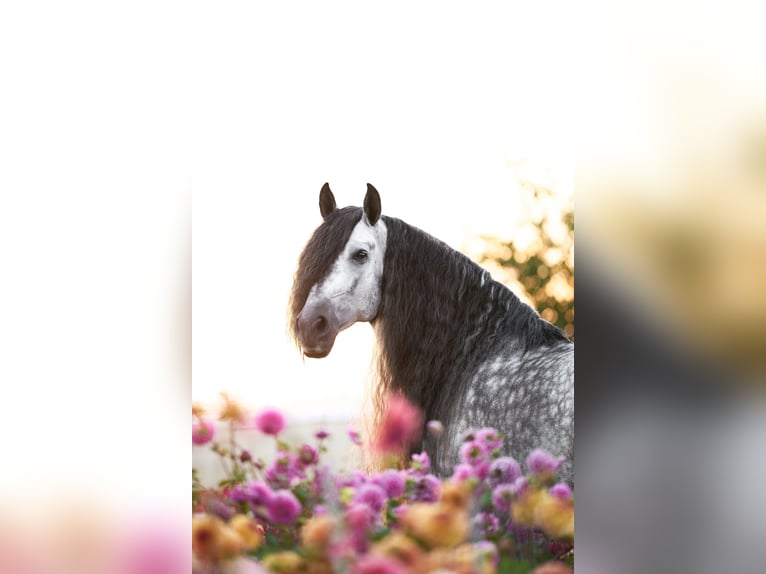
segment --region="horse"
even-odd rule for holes
[[[338,207],[327,182],[318,194],[321,222],[299,256],[288,308],[290,333],[302,353],[309,358],[325,358],[331,351],[338,333],[357,322],[369,322],[374,332],[376,344],[373,363],[376,407],[379,418],[386,393],[398,392],[423,411],[424,421],[439,420],[445,428],[440,438],[425,431],[409,453],[425,450],[430,457],[433,473],[446,476],[459,461],[459,450],[467,432],[491,426],[503,434],[504,454],[521,461],[537,447],[566,458],[559,475],[573,484],[574,399],[574,344],[561,329],[544,320],[540,315],[474,261],[425,232],[400,220],[381,213],[380,193],[369,183],[362,207]]]

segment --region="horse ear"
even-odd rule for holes
[[[365,195],[363,207],[365,216],[369,225],[374,226],[380,217],[381,213],[381,202],[379,194],[375,187],[368,183],[366,195]]]
[[[325,183],[320,191],[319,202],[320,212],[323,219],[325,219],[336,207],[336,202],[333,194],[330,189],[329,184]]]

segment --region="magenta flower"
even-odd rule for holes
[[[307,444],[303,444],[300,448],[298,452],[298,461],[300,465],[304,466],[308,466],[318,463],[319,457],[317,450],[313,447]]]
[[[268,485],[260,481],[252,481],[245,486],[245,492],[247,496],[247,502],[255,507],[260,506],[268,506],[274,495],[274,493]]]
[[[509,484],[514,482],[518,477],[522,475],[521,467],[517,461],[511,457],[499,457],[490,464],[488,475],[488,481],[492,487],[502,484]]]
[[[369,483],[361,486],[355,493],[353,497],[352,502],[356,504],[366,504],[373,512],[378,513],[382,510],[386,502],[386,493],[379,485]]]
[[[474,436],[474,440],[483,444],[487,449],[489,453],[501,447],[502,443],[499,432],[493,428],[482,428],[475,432]]]
[[[565,483],[558,483],[549,489],[549,493],[553,496],[563,501],[567,502],[571,500],[573,496],[573,493],[570,486]]]
[[[475,473],[473,467],[468,464],[462,463],[455,466],[453,471],[452,480],[460,482],[475,477]]]
[[[439,499],[441,492],[441,484],[438,478],[432,475],[426,475],[419,479],[414,483],[412,500],[415,501],[430,502],[434,502]]]
[[[402,495],[405,489],[406,483],[402,472],[392,469],[388,469],[376,475],[372,479],[372,483],[381,487],[389,498],[396,498]]]
[[[373,452],[384,454],[399,453],[419,438],[423,421],[422,412],[402,395],[393,393],[388,396],[383,417],[370,445]]]
[[[329,432],[328,432],[324,430],[320,430],[315,433],[315,437],[319,440],[323,440],[329,437],[330,436]]]
[[[509,484],[500,484],[493,490],[492,497],[492,503],[496,509],[502,512],[507,512],[510,510],[510,506],[517,492],[513,485]]]
[[[348,508],[345,513],[346,522],[351,529],[358,532],[366,532],[368,528],[372,525],[375,519],[375,515],[370,507],[366,504],[354,504]]]
[[[358,446],[362,446],[362,441],[358,431],[357,431],[351,427],[347,428],[347,433],[352,442],[353,443]]]
[[[499,531],[500,527],[499,521],[495,514],[483,512],[476,515],[473,520],[473,524],[474,528],[479,535],[483,537],[491,536]]]
[[[366,483],[367,481],[367,475],[363,471],[359,470],[354,470],[351,474],[344,476],[338,476],[336,480],[338,488],[349,487],[357,488]]]
[[[292,453],[285,451],[280,451],[274,460],[265,471],[265,479],[274,487],[288,488],[292,483],[294,479],[302,479],[306,477],[296,456]]]
[[[424,450],[423,452],[414,454],[411,456],[412,462],[410,468],[411,474],[418,475],[424,475],[428,473],[430,469],[430,460],[429,455]]]
[[[284,428],[286,423],[284,415],[279,411],[275,409],[265,409],[258,414],[255,418],[255,427],[264,434],[277,436]]]
[[[529,471],[539,476],[550,476],[554,474],[565,460],[563,457],[556,457],[546,450],[540,449],[535,449],[527,455],[526,464]]]
[[[194,445],[203,445],[209,442],[213,439],[215,432],[214,424],[212,422],[203,420],[193,423],[192,440]]]
[[[487,462],[489,453],[484,443],[474,440],[469,442],[464,443],[460,450],[460,455],[461,459],[464,463],[469,464],[474,467],[476,467],[483,462]]]
[[[302,509],[300,502],[293,493],[287,490],[279,490],[273,494],[268,503],[268,516],[270,521],[276,524],[281,524],[285,525],[292,524],[300,514]]]
[[[398,561],[391,558],[373,555],[367,555],[357,561],[351,570],[351,574],[407,574],[407,569]]]
[[[510,486],[512,493],[514,497],[517,495],[524,493],[527,489],[528,485],[528,481],[525,476],[521,476],[514,481]]]

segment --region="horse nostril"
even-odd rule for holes
[[[313,326],[316,332],[320,333],[326,330],[328,326],[328,321],[326,317],[321,315],[316,318]]]

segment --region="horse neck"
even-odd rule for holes
[[[421,231],[400,222],[396,225],[387,222],[389,229],[381,310],[373,324],[378,344],[378,374],[381,392],[392,390],[400,391],[425,410],[426,417],[448,421],[450,408],[463,393],[466,383],[481,361],[498,349],[491,349],[493,344],[505,347],[522,338],[524,333],[515,332],[514,323],[508,319],[515,313],[524,313],[524,304],[505,287],[491,279],[488,273],[468,258]]]

